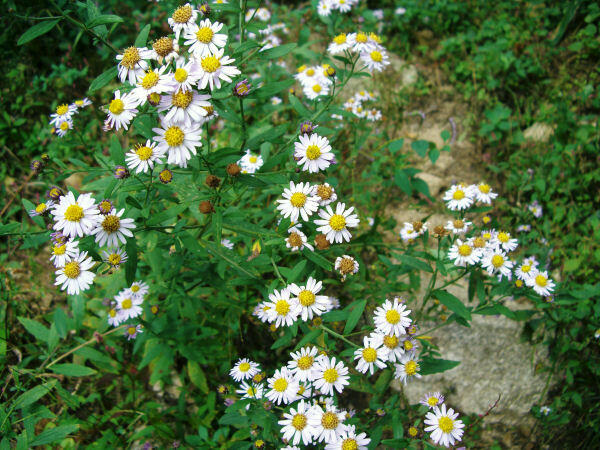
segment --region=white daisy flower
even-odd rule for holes
[[[548,277],[547,271],[536,271],[530,277],[525,280],[527,286],[532,287],[536,293],[540,295],[545,297],[550,295],[554,291],[555,285],[554,281]]]
[[[302,66],[298,68],[297,72],[294,76],[300,83],[303,87],[312,86],[316,82],[320,81],[322,77],[322,72],[320,66]]]
[[[515,238],[511,238],[510,233],[504,231],[500,231],[495,233],[493,237],[493,245],[497,245],[505,251],[508,252],[514,251],[518,246],[518,240]]]
[[[125,49],[122,54],[117,55],[116,58],[119,61],[118,66],[118,73],[120,81],[124,83],[127,79],[131,85],[136,85],[138,81],[142,80],[149,66],[146,60],[151,58],[151,51],[146,48],[136,48],[134,45]]]
[[[420,371],[420,367],[418,363],[418,359],[415,351],[412,351],[404,353],[397,364],[395,364],[395,372],[394,377],[401,380],[406,386],[409,378],[415,377],[417,378],[421,378],[421,376],[418,372]]]
[[[460,219],[455,220],[447,222],[446,229],[447,230],[454,234],[464,234],[468,232],[469,228],[472,224],[472,222]]]
[[[260,302],[255,308],[253,312],[254,315],[258,317],[261,321],[265,323],[269,323],[272,322],[272,318],[270,314],[269,313],[270,308],[271,310],[271,306],[269,306],[267,302]]]
[[[133,282],[129,289],[133,294],[134,295],[139,296],[143,298],[149,291],[149,287],[148,284],[142,281],[136,281],[134,282]]]
[[[318,198],[319,206],[325,206],[337,200],[337,195],[333,187],[327,183],[322,184],[313,186],[313,190],[312,194]]]
[[[367,450],[371,439],[367,437],[366,433],[356,434],[355,427],[354,425],[347,425],[345,430],[340,432],[336,441],[325,446],[325,450],[345,450],[349,449],[360,450]]]
[[[56,277],[55,285],[61,285],[61,290],[67,290],[67,295],[76,295],[83,291],[89,289],[96,275],[89,270],[95,264],[92,258],[87,256],[87,251],[78,253],[66,262],[64,266],[55,271]]]
[[[195,122],[200,122],[208,113],[205,107],[213,107],[208,100],[212,97],[207,94],[200,94],[191,89],[187,91],[179,91],[166,95],[162,96],[158,106],[158,112],[163,114],[166,110],[165,121],[171,124],[182,124],[192,128]]]
[[[156,60],[160,64],[164,63],[168,64],[178,57],[179,47],[177,41],[172,38],[167,36],[163,36],[155,41],[152,45],[151,55],[150,58]]]
[[[357,214],[352,214],[354,207],[350,207],[347,211],[344,203],[338,203],[334,213],[330,205],[326,205],[326,209],[322,209],[318,212],[321,219],[317,219],[313,222],[319,227],[316,230],[326,235],[327,240],[331,243],[337,242],[341,243],[345,241],[349,242],[352,236],[347,227],[356,228],[360,221]]]
[[[65,242],[58,242],[53,245],[52,252],[50,259],[53,263],[56,268],[62,268],[67,262],[71,260],[77,256],[79,252],[78,245],[79,241],[69,240]]]
[[[130,324],[132,325],[127,326],[125,330],[125,337],[127,337],[127,340],[131,340],[136,338],[138,334],[143,333],[143,330],[142,325],[138,324],[136,325]]]
[[[176,71],[172,74],[171,83],[173,92],[183,91],[186,92],[192,90],[192,87],[196,85],[201,76],[201,74],[197,68],[193,60],[187,61],[180,57],[176,62]]]
[[[130,94],[121,94],[118,89],[114,94],[115,98],[111,102],[108,108],[108,116],[106,120],[107,124],[112,128],[118,130],[121,128],[128,129],[129,124],[138,113],[137,106],[137,99]]]
[[[332,10],[332,7],[331,0],[320,0],[317,6],[317,11],[320,16],[325,17],[329,16]]]
[[[337,407],[326,405],[324,411],[320,406],[316,405],[309,410],[308,419],[308,423],[313,429],[313,436],[316,441],[328,444],[336,442],[341,433],[346,430],[347,426],[343,423],[346,417],[346,413],[343,411],[337,411]]]
[[[452,408],[447,409],[444,403],[440,408],[435,406],[432,412],[427,412],[424,422],[426,424],[425,431],[431,433],[430,437],[435,444],[442,445],[449,447],[460,441],[464,431],[464,425],[462,421],[457,419],[458,415]]]
[[[543,209],[540,204],[536,201],[535,201],[529,205],[528,206],[529,211],[534,215],[534,217],[538,218],[542,217],[543,213]]]
[[[240,70],[236,67],[230,64],[236,60],[224,55],[224,49],[219,50],[211,53],[199,59],[196,66],[200,75],[200,79],[198,82],[198,88],[203,89],[209,86],[211,90],[221,88],[221,79],[231,84],[233,77],[241,74]]]
[[[267,311],[270,322],[274,322],[276,327],[285,326],[291,326],[297,319],[301,312],[301,308],[297,301],[290,299],[290,292],[289,288],[284,288],[279,291],[275,289],[269,296],[269,301],[264,305],[270,307]]]
[[[371,110],[367,110],[366,115],[367,120],[374,122],[382,119],[382,113],[380,110],[376,109],[369,109]]]
[[[179,7],[174,11],[172,15],[168,20],[169,25],[175,33],[175,39],[178,40],[181,33],[185,33],[189,31],[195,24],[197,17],[198,11],[193,8],[189,2],[184,5]]]
[[[191,154],[196,155],[196,148],[202,146],[201,137],[201,132],[200,128],[191,127],[184,124],[180,124],[176,125],[167,123],[159,128],[153,128],[153,132],[158,135],[152,138],[158,143],[157,151],[168,152],[167,164],[175,164],[183,168],[187,168],[187,163],[191,158]]]
[[[295,296],[292,300],[298,303],[301,308],[301,316],[303,321],[312,320],[314,315],[318,316],[325,313],[328,308],[329,299],[328,296],[322,295],[316,295],[322,290],[322,281],[319,281],[309,276],[305,286],[298,286],[295,284],[291,284],[288,288],[291,294]]]
[[[316,362],[318,351],[317,347],[302,347],[299,351],[290,353],[292,360],[288,362],[287,366],[288,368],[299,382],[312,382],[316,376]]]
[[[285,240],[287,249],[288,247],[292,252],[300,251],[305,247],[309,248],[312,252],[315,248],[310,244],[308,242],[306,235],[297,227],[292,227],[288,229],[288,236]]]
[[[244,380],[251,379],[260,372],[259,365],[258,363],[252,361],[247,358],[242,358],[238,360],[238,361],[230,371],[230,375],[237,383]]]
[[[65,136],[69,130],[73,129],[73,123],[71,120],[67,120],[60,123],[60,125],[55,129],[55,133],[61,138]]]
[[[172,91],[171,73],[165,74],[166,66],[161,66],[159,69],[148,70],[136,86],[131,92],[131,97],[135,100],[138,105],[145,104],[151,94],[160,94]]]
[[[428,393],[420,400],[420,404],[424,405],[430,409],[434,409],[434,407],[438,407],[444,403],[444,396],[439,392],[435,392],[431,393]]]
[[[375,98],[375,96],[372,92],[364,90],[360,90],[354,94],[354,99],[359,102],[367,101],[376,99]]]
[[[342,361],[336,361],[335,357],[330,359],[326,356],[317,360],[314,387],[320,390],[321,393],[325,395],[333,395],[336,390],[340,394],[343,390],[345,385],[349,384],[348,368],[344,365]]]
[[[447,202],[447,207],[451,210],[463,210],[468,208],[472,205],[474,200],[472,196],[472,190],[460,184],[456,185],[453,185],[449,190],[445,192],[443,200]]]
[[[91,231],[91,235],[96,235],[95,240],[101,248],[102,246],[115,247],[119,245],[119,240],[122,244],[126,244],[126,237],[134,236],[131,230],[136,228],[134,219],[128,218],[121,218],[124,212],[124,208],[117,212],[115,208],[109,213],[111,214],[106,215],[98,221],[95,229]]]
[[[349,274],[356,274],[359,270],[359,263],[352,257],[348,255],[344,255],[336,258],[335,262],[334,267],[342,276],[342,281],[344,281]]]
[[[241,383],[240,388],[235,391],[239,394],[245,399],[262,399],[264,395],[264,390],[262,385],[251,383],[243,382]],[[248,404],[247,408],[250,406]]]
[[[400,345],[404,348],[404,352],[408,352],[412,350],[416,350],[418,347],[418,342],[414,337],[410,336],[406,336],[401,339]]]
[[[347,36],[347,40],[349,44],[354,52],[359,53],[369,52],[375,49],[375,46],[366,33],[360,31],[356,33],[352,33]]]
[[[506,253],[499,249],[488,249],[483,255],[481,262],[483,268],[491,275],[497,273],[510,279],[511,275],[511,270],[513,267],[514,263],[508,259]]]
[[[331,0],[333,8],[338,10],[343,13],[349,12],[352,8],[354,2],[351,0]]]
[[[517,232],[527,232],[531,231],[531,225],[529,224],[520,224],[522,225],[518,225],[516,229]]]
[[[333,41],[329,45],[327,51],[333,55],[342,53],[350,48],[350,44],[348,41],[346,33],[341,33],[334,37]]]
[[[194,54],[195,57],[200,58],[206,56],[211,53],[215,53],[221,48],[225,47],[227,40],[227,34],[218,33],[222,28],[224,24],[217,22],[211,23],[209,19],[203,19],[198,25],[194,24],[185,31],[184,36],[185,40],[184,44],[190,46],[189,51]]]
[[[120,325],[126,319],[125,314],[120,310],[115,309],[117,308],[112,308],[108,311],[107,318],[108,322],[110,326],[116,327]]]
[[[237,162],[240,167],[245,170],[249,173],[254,173],[258,171],[262,166],[264,164],[264,160],[260,154],[256,155],[252,153],[248,148],[246,152],[242,158]]]
[[[227,239],[222,239],[221,241],[221,245],[226,248],[230,250],[233,250],[234,246],[233,242],[231,240]]]
[[[313,214],[318,208],[318,199],[312,193],[314,188],[308,183],[300,183],[296,184],[290,180],[290,188],[285,188],[281,199],[276,200],[278,204],[277,208],[283,216],[285,218],[289,217],[292,222],[297,222],[300,215],[304,221],[308,221],[309,216]]]
[[[473,265],[477,264],[480,260],[481,256],[481,251],[475,248],[467,242],[463,242],[461,239],[457,239],[454,244],[450,248],[448,254],[448,258],[454,261],[455,266],[464,267],[467,265]]]
[[[328,139],[314,133],[310,135],[306,134],[299,136],[299,142],[294,142],[295,149],[294,156],[299,166],[302,166],[302,170],[311,173],[316,173],[329,167],[334,159],[334,155],[331,150],[331,146]]]
[[[55,223],[53,228],[61,232],[69,238],[82,237],[91,233],[100,219],[100,213],[93,198],[90,193],[80,194],[76,200],[74,194],[70,191],[65,195],[60,197],[59,203],[54,206],[52,213]]]
[[[381,72],[386,66],[390,64],[389,57],[386,51],[381,48],[377,49],[373,48],[373,49],[366,51],[360,53],[360,59],[371,72],[375,70]]]
[[[376,330],[385,334],[399,336],[406,334],[406,328],[410,326],[412,320],[409,316],[411,310],[406,310],[406,305],[399,301],[399,298],[395,297],[392,302],[387,298],[382,306],[378,307],[374,312],[374,322],[376,326]]]
[[[57,107],[55,113],[51,114],[51,119],[49,123],[59,129],[61,124],[64,122],[71,122],[73,114],[77,113],[77,105],[72,105],[62,104]]]
[[[400,339],[396,336],[392,334],[385,334],[376,331],[370,334],[369,338],[380,348],[378,354],[381,352],[382,359],[385,361],[395,362],[400,360],[405,351]]]
[[[125,320],[131,319],[139,316],[142,314],[143,310],[141,306],[143,302],[143,297],[135,295],[130,289],[124,289],[115,296],[116,306],[117,310],[119,310]]]
[[[400,231],[400,236],[403,241],[408,243],[411,242],[419,236],[419,233],[415,231],[413,226],[411,223],[405,222],[403,226]]]
[[[364,373],[368,371],[372,376],[377,368],[382,369],[386,368],[386,358],[387,352],[384,351],[378,341],[370,339],[369,337],[365,336],[363,341],[364,347],[354,351],[354,359],[358,361],[356,368],[359,372]]]
[[[311,444],[314,431],[313,427],[308,424],[308,416],[311,408],[304,400],[300,400],[295,406],[295,408],[290,408],[289,412],[283,414],[283,419],[277,423],[282,426],[281,431],[282,438],[289,442],[291,442],[295,445],[302,441],[306,445]]]
[[[494,193],[489,185],[485,183],[478,183],[480,184],[470,186],[472,190],[474,198],[478,201],[487,204],[491,204],[493,199],[494,199],[499,195],[496,193]]]
[[[269,400],[278,405],[282,403],[288,404],[296,400],[299,387],[298,382],[290,371],[285,366],[280,369],[276,370],[273,377],[267,379],[267,384],[270,390],[266,394],[266,396]]]
[[[72,105],[69,106],[74,106],[78,108],[83,108],[89,106],[93,104],[91,100],[89,98],[85,97],[83,99],[74,101]]]
[[[352,108],[352,113],[356,115],[357,117],[362,118],[366,118],[368,113],[367,109],[363,107],[362,103],[358,102],[357,101]]]
[[[308,99],[313,100],[320,96],[324,96],[329,95],[329,86],[323,79],[317,79],[312,84],[303,86],[303,90],[304,94]]]
[[[148,139],[145,145],[139,144],[128,152],[125,157],[128,168],[133,171],[134,169],[136,173],[146,173],[149,169],[153,169],[155,164],[161,164],[164,153],[163,151],[156,148],[156,142],[149,141]]]
[[[113,267],[118,267],[122,264],[126,262],[128,258],[126,251],[120,248],[110,248],[107,250],[103,251],[103,261],[107,263]]]
[[[280,97],[274,96],[270,98],[270,103],[274,106],[278,105],[282,103],[282,99]]]

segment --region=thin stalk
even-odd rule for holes
[[[347,339],[347,338],[340,334],[336,332],[321,324],[319,328],[338,339],[356,348],[360,348],[360,346]]]

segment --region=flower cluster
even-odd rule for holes
[[[263,165],[264,161],[261,155],[252,153],[248,148],[245,154],[237,161],[237,165],[241,168],[241,173],[253,174],[259,170]]]
[[[92,102],[87,97],[82,99],[77,100],[70,104],[62,104],[58,105],[54,113],[50,115],[50,125],[52,125],[52,132],[57,134],[61,138],[65,136],[73,127],[73,116],[78,113],[80,109],[82,109],[92,104]]]
[[[149,288],[147,284],[141,281],[136,281],[130,287],[122,290],[116,295],[111,303],[111,307],[108,313],[107,319],[109,324],[116,327],[126,322],[125,335],[129,341],[133,339],[142,332],[142,328],[141,324],[137,324],[131,321],[140,316],[143,311],[142,306],[145,295],[149,292]]]
[[[342,13],[347,13],[351,11],[353,7],[357,5],[360,0],[319,0],[317,7],[317,11],[320,16],[325,17],[329,16],[333,11],[338,11]]]
[[[303,65],[297,68],[297,72],[294,76],[301,85],[302,86],[304,95],[310,100],[314,100],[321,96],[328,96],[334,83],[335,71],[329,64],[311,66]]]
[[[460,419],[457,419],[458,415],[452,408],[447,408],[444,402],[444,396],[439,392],[427,393],[421,400],[420,403],[433,411],[427,412],[424,422],[426,426],[424,431],[431,432],[430,438],[438,445],[443,445],[446,447],[453,445],[462,438],[464,425]]]
[[[361,62],[370,72],[377,71],[382,71],[390,63],[387,51],[381,43],[381,38],[375,33],[367,33],[363,31],[359,31],[351,33],[342,33],[337,35],[329,45],[327,50],[331,55],[344,54],[350,56],[349,52],[353,52],[358,54]]]
[[[370,121],[374,122],[382,119],[382,114],[380,110],[373,108],[365,107],[364,103],[366,102],[375,100],[375,93],[364,90],[361,90],[357,92],[342,105],[344,109],[359,118],[365,118]],[[342,120],[342,116],[334,115],[331,117]]]

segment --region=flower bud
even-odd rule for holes
[[[115,167],[114,174],[115,178],[120,179],[125,179],[129,177],[130,175],[129,171],[126,167],[119,165]]]
[[[214,189],[218,188],[221,182],[221,179],[215,175],[209,174],[206,178],[205,182],[207,186]]]
[[[214,212],[214,208],[211,202],[209,201],[202,201],[199,205],[199,211],[204,214],[210,214]]]
[[[159,174],[159,179],[163,184],[167,184],[171,182],[173,178],[173,176],[172,172],[168,169],[163,169]]]
[[[237,177],[241,172],[241,169],[239,165],[235,163],[232,163],[227,165],[226,170],[229,176],[233,177]]]
[[[246,97],[250,92],[250,90],[252,86],[248,79],[245,79],[241,81],[237,83],[236,83],[232,90],[234,96],[242,98],[242,97]]]
[[[329,242],[324,234],[318,234],[315,238],[315,244],[317,248],[317,249],[322,250],[328,249],[330,247],[330,243]]]

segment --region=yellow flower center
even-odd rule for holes
[[[299,73],[303,72],[306,68],[306,65],[301,65],[303,66],[298,67],[297,72]]]
[[[473,247],[476,248],[484,248],[486,244],[485,239],[484,239],[481,237],[476,237],[473,241]]]
[[[182,68],[179,68],[175,70],[174,76],[175,80],[180,83],[182,83],[186,80],[188,76],[188,72],[186,70]]]
[[[319,158],[321,154],[320,148],[318,146],[314,145],[310,145],[307,147],[306,154],[307,158],[311,160],[315,160]]]
[[[385,317],[387,322],[393,325],[397,324],[400,321],[401,317],[399,313],[399,312],[394,309],[389,309],[391,310],[387,311]]]
[[[454,428],[454,424],[453,420],[449,417],[445,416],[443,416],[438,420],[438,425],[441,431],[445,433],[450,433]]]
[[[321,425],[326,429],[333,430],[337,428],[339,423],[339,421],[338,417],[335,413],[329,412],[325,412],[322,417],[321,421]]]
[[[221,65],[219,59],[213,56],[209,56],[204,58],[201,60],[201,65],[204,71],[207,72],[212,73],[216,71]]]
[[[342,444],[341,449],[344,450],[356,450],[358,449],[358,445],[355,439],[351,438],[347,438],[342,441]]]
[[[314,362],[314,357],[309,355],[307,355],[298,359],[297,364],[299,369],[303,370],[307,370],[312,367],[312,366]]]
[[[141,146],[135,150],[135,152],[138,156],[141,161],[147,161],[152,156],[153,152],[152,148],[151,148],[147,146]]]
[[[523,286],[523,281],[521,280],[516,280],[515,282],[515,286],[519,288]]]
[[[429,397],[427,401],[428,405],[432,407],[436,406],[438,404],[439,400],[437,397],[432,397],[434,396],[430,397]]]
[[[497,268],[501,267],[504,263],[504,258],[500,255],[496,254],[491,258],[491,262],[494,267]]]
[[[130,309],[133,305],[132,300],[129,298],[127,298],[122,302],[121,307],[123,309]]]
[[[288,303],[285,299],[281,299],[279,300],[278,300],[275,306],[275,310],[279,315],[283,316],[287,315],[290,309],[289,301]]]
[[[376,361],[377,357],[377,351],[373,348],[369,347],[362,350],[362,356],[364,360],[368,363],[372,363]]]
[[[67,131],[69,128],[69,123],[67,122],[63,122],[61,123],[59,128],[63,131]]]
[[[299,389],[297,393],[298,397],[299,396],[303,395],[306,389],[305,386],[301,385],[299,385]]]
[[[325,370],[323,374],[323,377],[325,381],[329,383],[333,383],[337,380],[339,376],[337,370],[334,368],[330,368],[326,370]]]
[[[413,427],[410,427],[408,431],[408,432],[411,437],[415,437],[418,433],[418,432],[417,428]]]
[[[153,48],[160,57],[165,57],[174,50],[172,38],[166,37],[162,37],[153,43]]]
[[[115,309],[111,309],[110,311],[109,309],[109,316],[112,318],[116,317],[117,313]]]
[[[365,43],[368,41],[368,37],[365,33],[361,32],[359,32],[356,37],[356,42],[361,43]]]
[[[310,77],[314,76],[315,74],[315,70],[313,68],[309,68],[306,72],[306,75]]]
[[[499,241],[503,243],[507,243],[509,241],[510,237],[510,235],[505,232],[502,231],[498,233],[497,237]]]
[[[171,147],[177,147],[183,143],[185,136],[184,132],[177,126],[171,126],[166,130],[165,135],[165,140],[167,144]]]
[[[304,206],[306,202],[307,198],[306,194],[305,194],[301,192],[296,192],[291,196],[290,201],[293,207],[300,208]]]
[[[172,105],[179,108],[186,109],[192,101],[193,97],[193,91],[182,92],[184,91],[180,91],[172,95]]]
[[[384,337],[383,342],[386,347],[390,349],[394,349],[398,346],[399,340],[396,336],[392,335],[391,336],[387,335],[385,336]]]
[[[336,231],[340,231],[345,228],[346,224],[346,220],[345,217],[339,214],[334,214],[329,220],[329,224],[332,229]]]
[[[312,90],[316,93],[320,93],[322,89],[322,88],[319,84],[315,84],[314,86],[313,84]]]
[[[370,53],[371,59],[375,62],[381,62],[383,58],[381,53],[379,51],[375,50]]]
[[[486,184],[483,183],[478,186],[480,192],[485,193],[483,194],[488,194],[490,191],[490,186],[487,184]]]
[[[417,363],[416,362],[411,360],[412,361],[408,361],[405,365],[405,371],[408,376],[413,376],[416,374],[419,367]]]
[[[82,101],[84,100],[77,100],[74,102],[77,106],[82,107],[84,102]]]
[[[464,222],[461,220],[455,220],[453,223],[454,228],[456,229],[460,229],[464,228]]]
[[[255,397],[257,392],[256,388],[255,388],[251,386],[251,387],[248,388],[246,392],[248,396],[253,397]]]
[[[137,330],[135,326],[129,326],[127,329],[128,334],[133,336],[134,335],[135,335]]]
[[[251,365],[247,362],[241,362],[243,363],[239,364],[238,369],[240,372],[245,373],[249,371],[251,367]]]
[[[346,43],[346,34],[343,33],[338,35],[333,40],[335,44],[340,45]]]
[[[56,109],[56,114],[60,116],[67,114],[69,110],[69,106],[66,104],[61,104],[63,105],[59,105]]]
[[[280,378],[275,381],[273,385],[273,389],[278,392],[283,392],[287,389],[288,385],[288,381],[282,378]]]
[[[101,225],[104,231],[108,233],[113,233],[119,230],[120,226],[120,218],[115,215],[110,215],[106,216]]]
[[[294,232],[289,235],[288,239],[288,243],[289,243],[291,247],[298,247],[302,246],[303,242],[302,238],[298,233]]]
[[[120,99],[113,99],[110,104],[109,109],[110,112],[116,115],[120,115],[124,110],[125,106],[122,100]]]
[[[305,415],[301,414],[296,414],[292,419],[292,425],[296,430],[301,431],[306,427],[307,423],[307,419]]]
[[[196,33],[197,40],[205,44],[211,43],[214,33],[210,27],[201,27]]]
[[[547,284],[547,278],[544,276],[540,274],[536,276],[535,281],[537,285],[541,287],[545,287]]]
[[[66,264],[63,270],[63,273],[69,278],[74,279],[78,277],[80,275],[81,271],[80,267],[78,262],[74,261],[73,261]]]
[[[123,57],[120,64],[128,69],[134,69],[135,65],[141,60],[138,49],[133,46],[126,49],[123,53]]]
[[[40,214],[44,212],[46,209],[46,204],[44,203],[40,203],[40,204],[36,206],[35,211]]]
[[[114,253],[110,255],[109,254],[108,261],[111,265],[116,266],[120,264],[121,262],[121,257],[119,254],[115,253]]]
[[[472,252],[472,248],[467,244],[463,244],[458,247],[458,253],[462,256],[469,256]]]
[[[317,188],[316,192],[319,197],[324,200],[328,200],[332,196],[333,190],[332,188],[326,185],[319,185]]]
[[[342,274],[347,274],[354,271],[354,260],[350,258],[343,258],[340,263],[340,269],[339,269]]]
[[[203,109],[207,112],[207,116],[209,116],[213,114],[214,112],[214,107],[212,106],[202,106]]]
[[[64,255],[66,251],[66,244],[62,244],[64,245],[54,245],[53,248],[53,254],[56,255]]]
[[[258,158],[255,156],[251,156],[249,159],[250,162],[254,164],[255,163],[257,162]]]
[[[526,273],[530,272],[531,268],[531,266],[529,265],[524,265],[521,267],[521,271],[524,273]]]
[[[403,345],[406,351],[410,351],[413,347],[413,343],[409,340],[405,340]]]
[[[369,32],[369,37],[374,41],[378,43],[381,43],[381,37],[377,35],[376,34],[371,32],[370,34]]]
[[[172,18],[174,22],[182,24],[188,22],[188,21],[192,16],[192,9],[190,5],[183,5],[185,6],[181,6],[175,10],[172,16]]]
[[[456,200],[462,200],[465,196],[465,192],[459,189],[453,193],[453,199]]]
[[[312,305],[315,303],[316,297],[314,293],[308,290],[303,290],[298,294],[298,298],[301,305],[307,307]]]
[[[69,206],[66,210],[64,215],[66,220],[73,222],[77,222],[81,220],[84,216],[84,212],[82,207],[77,204],[74,204]]]
[[[141,289],[139,285],[135,284],[130,288],[132,292],[136,293]]]
[[[141,84],[143,88],[148,90],[149,89],[153,87],[157,84],[159,80],[159,76],[156,72],[152,71],[148,71],[142,80]]]

